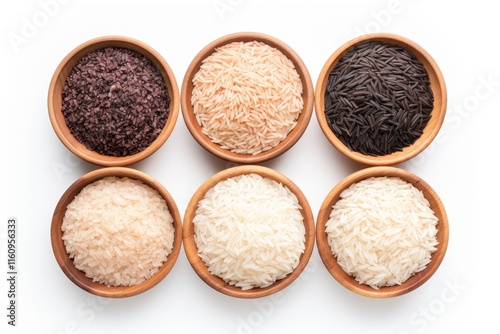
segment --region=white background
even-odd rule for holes
[[[498,330],[494,306],[500,296],[497,281],[489,276],[498,272],[498,194],[493,159],[497,152],[500,97],[499,34],[498,13],[493,1],[442,2],[426,0],[329,1],[214,0],[179,1],[11,0],[0,4],[1,45],[0,62],[1,163],[3,168],[1,190],[0,268],[6,268],[6,221],[11,215],[18,219],[19,271],[17,328],[7,326],[7,281],[0,279],[0,332],[19,333],[306,333],[431,333],[474,332],[479,327]],[[428,182],[440,195],[449,216],[450,238],[448,251],[438,272],[422,287],[404,296],[380,300],[359,296],[345,289],[332,278],[321,262],[316,249],[304,273],[281,294],[256,300],[237,299],[218,293],[203,282],[190,267],[183,249],[171,273],[156,287],[138,296],[124,299],[99,299],[76,287],[60,270],[52,253],[49,231],[53,210],[62,193],[80,176],[99,167],[79,160],[62,145],[51,128],[46,105],[48,86],[54,70],[65,55],[82,42],[98,36],[115,34],[133,37],[149,44],[163,55],[175,74],[179,88],[189,63],[204,46],[218,37],[238,31],[255,31],[273,35],[291,46],[303,59],[315,84],[327,58],[341,45],[359,34],[382,31],[402,35],[418,43],[432,55],[442,70],[448,88],[448,109],[445,122],[436,141],[419,156],[399,166],[415,173]],[[325,140],[314,114],[305,134],[294,147],[282,156],[264,164],[285,174],[300,187],[308,199],[315,216],[329,190],[344,177],[364,167],[343,157]],[[142,170],[162,182],[175,199],[182,214],[193,192],[209,176],[231,165],[206,153],[190,135],[180,113],[175,129],[166,143],[151,157],[130,167]]]

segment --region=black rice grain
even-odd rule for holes
[[[344,55],[330,73],[325,92],[325,115],[330,128],[335,134],[349,149],[366,155],[377,156],[391,154],[411,145],[420,137],[431,116],[434,100],[428,74],[423,65],[413,54],[404,48],[379,42],[366,42],[355,46]]]
[[[166,84],[161,73],[154,63],[143,55],[133,50],[122,48],[108,47],[90,53],[82,58],[74,67],[68,76],[62,94],[62,111],[67,125],[74,137],[89,149],[107,156],[124,156],[136,154],[148,147],[158,136],[168,120],[170,99]]]

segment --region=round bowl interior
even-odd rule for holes
[[[220,172],[207,179],[197,190],[192,197],[188,205],[184,216],[183,227],[183,239],[184,249],[191,265],[195,271],[203,281],[214,289],[222,293],[233,297],[244,298],[256,298],[271,295],[285,288],[295,280],[305,268],[311,256],[315,241],[314,220],[309,204],[306,198],[300,190],[293,182],[283,175],[278,172],[266,167],[250,165],[242,165],[244,166],[233,167]],[[301,212],[304,219],[305,233],[305,250],[301,257],[298,265],[293,272],[286,277],[265,288],[256,288],[245,290],[228,284],[221,278],[211,274],[202,259],[199,257],[194,236],[194,229],[193,220],[196,214],[198,202],[205,196],[206,192],[218,183],[228,178],[251,173],[259,174],[263,177],[269,178],[281,183],[295,194],[302,208]]]
[[[210,43],[198,53],[192,61],[187,70],[182,84],[181,95],[181,106],[183,117],[187,127],[192,135],[199,144],[209,152],[225,160],[242,164],[251,164],[266,161],[276,157],[282,154],[292,147],[300,138],[308,126],[312,113],[314,101],[314,90],[310,75],[306,66],[297,53],[287,45],[274,37],[259,33],[249,32],[243,32],[224,36]],[[199,70],[203,60],[213,53],[216,48],[233,42],[242,42],[259,41],[265,43],[279,50],[288,58],[292,61],[302,81],[304,106],[298,118],[296,127],[289,133],[285,139],[272,149],[255,155],[234,153],[229,150],[223,149],[219,145],[212,142],[209,137],[202,133],[202,130],[196,119],[191,101],[193,86],[193,78]]]
[[[337,184],[329,193],[322,203],[317,219],[316,228],[316,240],[319,253],[322,260],[325,266],[332,276],[342,285],[346,288],[360,295],[377,298],[383,298],[394,297],[405,294],[419,287],[423,284],[433,275],[440,265],[445,255],[447,249],[449,233],[448,220],[445,209],[440,199],[435,191],[423,180],[417,176],[409,172],[399,168],[387,166],[377,166],[363,169],[350,175]],[[337,262],[333,255],[327,239],[327,234],[325,231],[326,225],[333,206],[339,198],[341,193],[352,184],[371,177],[383,177],[381,176],[394,177],[398,177],[410,183],[423,192],[424,197],[429,201],[431,208],[438,219],[437,231],[437,239],[439,243],[435,252],[431,255],[431,261],[424,270],[412,276],[402,284],[389,287],[382,287],[377,290],[367,285],[358,283],[355,278],[347,274]]]
[[[133,296],[148,290],[160,282],[170,271],[174,265],[178,257],[182,243],[182,224],[180,214],[175,202],[166,189],[157,181],[142,172],[132,169],[124,167],[107,167],[89,173],[81,177],[77,180],[67,189],[58,202],[53,215],[51,226],[51,241],[54,255],[59,265],[66,276],[75,284],[79,287],[88,292],[103,297],[110,297],[117,298]],[[62,238],[63,234],[61,228],[63,220],[67,207],[78,193],[87,185],[93,182],[108,176],[127,177],[141,181],[156,190],[165,200],[174,221],[173,223],[175,231],[173,247],[172,251],[163,265],[158,272],[148,279],[138,284],[131,286],[109,287],[103,284],[97,282],[93,282],[91,278],[86,277],[84,272],[77,269],[72,260],[67,252]]]
[[[126,166],[144,159],[152,154],[161,147],[170,135],[173,130],[177,120],[179,111],[179,93],[175,76],[167,63],[158,52],[144,43],[128,37],[114,36],[106,36],[90,40],[80,45],[71,51],[61,62],[55,71],[49,86],[48,99],[48,110],[51,123],[56,134],[63,144],[73,153],[79,157],[93,164],[104,166]],[[135,154],[121,157],[116,157],[103,155],[89,149],[72,135],[66,124],[64,116],[62,112],[62,92],[67,78],[74,66],[87,54],[106,47],[113,47],[126,48],[140,53],[151,60],[160,71],[166,84],[170,98],[169,113],[166,124],[156,139],[144,150]]]
[[[431,56],[421,47],[414,42],[408,39],[397,35],[382,33],[377,33],[360,36],[349,41],[336,50],[327,61],[321,71],[317,82],[315,94],[315,107],[317,119],[324,134],[331,144],[341,153],[357,162],[372,166],[394,165],[408,160],[420,153],[432,142],[437,135],[442,125],[446,113],[447,97],[445,82],[442,74],[437,64]],[[422,135],[411,145],[406,147],[402,150],[388,155],[378,156],[371,156],[350,150],[334,133],[330,128],[326,120],[324,95],[327,87],[329,74],[335,67],[341,58],[356,45],[371,41],[376,41],[388,44],[402,47],[414,54],[419,61],[423,64],[429,76],[430,82],[430,86],[434,95],[434,106],[431,114],[431,118],[426,126]]]

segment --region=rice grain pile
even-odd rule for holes
[[[153,276],[167,259],[173,248],[174,234],[173,219],[164,200],[158,192],[140,181],[124,177],[105,177],[84,187],[68,206],[62,224],[63,238],[66,249],[76,267],[94,281],[110,286],[128,286],[135,285]]]
[[[121,157],[136,154],[146,149],[151,143],[157,139],[167,122],[170,112],[170,98],[167,85],[159,68],[148,58],[141,53],[130,49],[118,47],[107,47],[89,53],[81,58],[70,71],[63,87],[61,104],[62,111],[66,124],[72,135],[89,149],[103,155]]]
[[[296,197],[288,188],[275,181],[256,174],[247,174],[226,179],[218,183],[207,192],[203,199],[199,201],[196,214],[193,220],[196,243],[199,255],[209,269],[210,273],[221,278],[227,283],[245,290],[258,287],[263,288],[287,276],[297,267],[301,255],[305,249],[305,230],[300,206]]]
[[[438,220],[421,191],[408,182],[396,177],[373,177],[353,184],[342,193],[339,199],[333,207],[326,225],[326,231],[331,249],[339,264],[345,272],[354,277],[361,284],[366,284],[375,289],[385,286],[400,285],[414,274],[425,269],[438,243],[436,236]]]
[[[203,133],[224,149],[237,153],[255,155],[273,148],[283,141],[294,127],[303,107],[302,93],[303,89],[300,77],[293,64],[282,52],[262,42],[252,41],[250,42],[233,42],[217,48],[214,53],[204,59],[200,68],[193,78],[193,88],[191,101],[198,123],[202,128]]]
[[[330,128],[335,134],[350,150],[371,156],[379,156],[401,151],[415,142],[422,134],[431,117],[435,99],[430,84],[429,74],[423,65],[412,52],[402,47],[373,41],[357,44],[343,55],[335,67],[329,74],[327,86],[325,90],[325,116]]]

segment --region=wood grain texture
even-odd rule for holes
[[[287,177],[276,171],[266,167],[251,165],[245,165],[227,169],[216,174],[205,181],[197,190],[193,195],[188,205],[184,216],[183,227],[183,245],[188,259],[193,269],[203,281],[214,289],[222,293],[233,297],[244,298],[257,298],[270,295],[282,290],[293,282],[305,268],[309,260],[313,250],[315,242],[314,218],[309,204],[306,198],[299,188]],[[226,283],[220,278],[211,274],[201,258],[198,256],[198,252],[194,237],[194,229],[193,220],[195,216],[198,203],[205,195],[207,191],[218,183],[226,179],[239,175],[255,173],[267,178],[269,178],[281,183],[295,194],[302,208],[301,212],[304,219],[305,233],[305,250],[301,257],[298,265],[293,272],[289,274],[286,278],[277,281],[271,286],[264,288],[255,288],[248,290],[243,290],[238,287],[232,286]]]
[[[342,285],[346,288],[360,295],[376,298],[384,298],[400,296],[416,289],[429,280],[439,267],[445,255],[447,249],[449,236],[449,228],[447,215],[444,206],[436,192],[423,180],[414,174],[405,170],[399,168],[387,166],[377,166],[363,169],[348,176],[336,185],[329,193],[324,200],[322,204],[316,220],[316,242],[320,256],[325,266],[332,276]],[[437,251],[432,254],[431,261],[424,270],[414,275],[402,284],[398,286],[386,287],[382,287],[378,290],[374,289],[367,285],[358,283],[353,277],[344,272],[333,255],[327,240],[327,235],[325,231],[326,225],[333,206],[339,198],[341,193],[352,184],[371,177],[382,177],[380,176],[398,177],[410,183],[423,192],[424,197],[429,201],[431,208],[438,219],[437,231],[437,239],[439,243],[437,247]]]
[[[309,123],[312,113],[314,102],[314,89],[309,72],[305,64],[299,56],[293,49],[283,42],[274,37],[260,33],[250,32],[241,32],[224,36],[210,43],[205,47],[194,57],[185,74],[182,85],[181,92],[181,107],[184,121],[188,129],[196,141],[205,149],[209,152],[225,160],[241,164],[253,164],[263,162],[276,157],[284,153],[292,147],[300,138],[305,131]],[[296,127],[288,134],[286,138],[275,147],[269,150],[256,155],[246,154],[238,154],[222,148],[219,145],[212,142],[209,137],[202,133],[201,127],[198,123],[196,119],[191,101],[193,86],[193,78],[200,68],[202,61],[214,52],[216,48],[231,43],[240,41],[244,42],[257,41],[265,43],[279,50],[288,58],[292,61],[302,81],[304,106],[298,119]]]
[[[70,52],[61,62],[54,73],[49,86],[48,97],[48,111],[50,120],[53,128],[60,141],[73,153],[84,160],[97,165],[106,166],[126,166],[144,159],[152,154],[160,148],[168,138],[173,130],[177,121],[180,107],[178,86],[174,74],[167,63],[160,54],[148,45],[142,42],[128,37],[116,36],[105,36],[90,40],[80,45]],[[103,155],[89,149],[72,135],[66,124],[62,111],[62,93],[66,79],[73,68],[84,55],[106,47],[121,47],[130,49],[139,52],[152,61],[160,71],[165,81],[170,99],[170,112],[166,123],[163,129],[157,138],[153,141],[149,147],[142,151],[132,155],[121,157],[115,157]]]
[[[57,262],[66,276],[75,284],[79,287],[88,292],[103,297],[121,298],[133,296],[148,290],[158,284],[172,269],[179,255],[182,244],[182,223],[179,211],[174,200],[169,193],[159,182],[142,172],[132,169],[124,167],[105,167],[91,172],[81,177],[72,184],[64,193],[57,204],[53,214],[51,226],[51,240],[53,252]],[[93,282],[91,278],[86,277],[84,272],[77,269],[66,251],[62,238],[63,234],[61,228],[66,209],[69,204],[80,191],[87,185],[91,183],[107,176],[127,177],[141,181],[156,190],[165,200],[174,221],[173,225],[175,230],[174,241],[172,250],[163,266],[150,278],[136,285],[124,287],[109,287],[103,284]]]
[[[374,166],[385,166],[394,165],[408,160],[415,156],[428,147],[437,135],[443,123],[445,117],[447,105],[447,93],[444,78],[435,60],[420,46],[414,42],[406,38],[396,35],[384,33],[376,33],[361,36],[353,39],[344,44],[333,53],[327,61],[321,71],[316,85],[315,98],[315,105],[316,117],[322,131],[330,143],[340,152],[347,157],[365,165]],[[431,118],[426,126],[422,135],[411,145],[398,152],[387,155],[373,157],[358,152],[352,151],[338,138],[330,128],[327,122],[325,112],[325,101],[324,96],[328,82],[329,73],[333,70],[343,55],[351,49],[354,45],[369,41],[377,41],[393,45],[402,47],[413,53],[424,66],[429,75],[430,85],[434,95],[434,107],[431,113]]]

